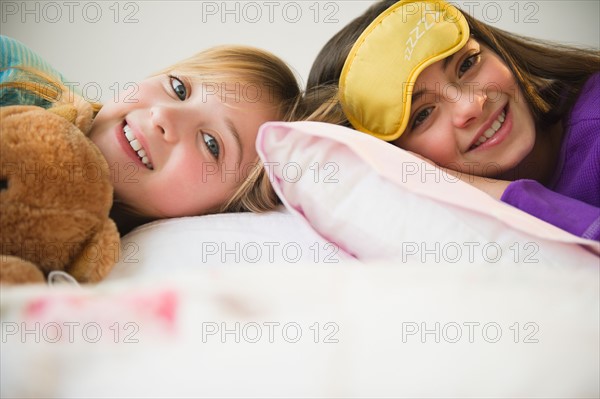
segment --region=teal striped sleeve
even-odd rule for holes
[[[40,56],[25,45],[17,40],[6,36],[0,35],[0,83],[11,81],[24,80],[32,80],[28,75],[11,68],[17,66],[22,66],[35,69],[50,75],[56,78],[60,81],[64,82],[64,77]],[[20,90],[9,88],[2,88],[0,91],[0,106],[11,105],[37,105],[45,107],[49,107],[49,102],[33,94]]]

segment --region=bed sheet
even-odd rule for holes
[[[599,268],[589,264],[560,267],[538,264],[495,267],[489,264],[415,263],[342,261],[336,264],[307,262],[283,265],[272,263],[218,265],[109,281],[93,287],[51,286],[4,288],[0,291],[2,334],[0,365],[2,397],[458,397],[599,397],[600,318]]]

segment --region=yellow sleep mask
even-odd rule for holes
[[[419,74],[428,66],[455,53],[465,45],[469,38],[469,27],[464,17],[457,8],[443,1],[435,0],[402,0],[390,7],[381,14],[365,29],[352,48],[344,64],[339,83],[341,105],[346,116],[355,129],[387,141],[392,141],[401,136],[409,121],[413,86]]]

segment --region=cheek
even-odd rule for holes
[[[482,73],[480,80],[484,85],[483,89],[489,93],[496,92],[500,93],[504,92],[510,96],[514,96],[518,95],[518,86],[512,73],[508,67],[498,59],[494,59]],[[494,101],[493,96],[489,96],[489,101]]]
[[[123,119],[129,112],[150,106],[153,98],[156,97],[156,89],[154,84],[145,81],[138,84],[129,83],[121,92],[114,92],[108,101],[104,102],[102,107],[95,118],[94,123],[102,124],[117,119]]]
[[[112,99],[104,103],[103,104],[94,121],[94,123],[103,123],[121,116],[126,112],[127,108],[131,107],[132,103],[116,102]]]
[[[114,138],[113,134],[116,126],[122,122],[130,109],[125,107],[129,104],[111,103],[103,105],[94,119],[89,137],[94,142],[101,148],[103,141],[106,145],[113,144]]]
[[[106,131],[111,119],[111,115],[115,114],[113,113],[114,104],[104,104],[94,119],[92,125],[90,132],[90,138],[94,141],[100,136],[103,131]]]
[[[152,183],[153,201],[157,210],[164,216],[182,216],[202,214],[214,211],[232,195],[235,189],[235,171],[228,173],[218,169],[215,163],[209,162],[200,162],[196,160],[183,160],[171,169],[163,172],[162,176]]]
[[[406,137],[402,137],[394,143],[398,146],[404,149],[421,155],[436,163],[443,164],[453,161],[452,157],[455,153],[455,141],[448,127],[439,121],[423,131]]]

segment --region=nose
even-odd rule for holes
[[[164,140],[170,143],[175,143],[180,139],[186,128],[185,125],[185,118],[182,118],[181,111],[181,107],[177,107],[166,104],[160,104],[152,107],[151,110],[151,122],[153,126],[162,136]]]
[[[483,112],[485,102],[487,101],[487,94],[482,90],[473,90],[472,87],[457,87],[455,90],[455,98],[453,110],[453,124],[457,127],[465,127],[478,118]]]

